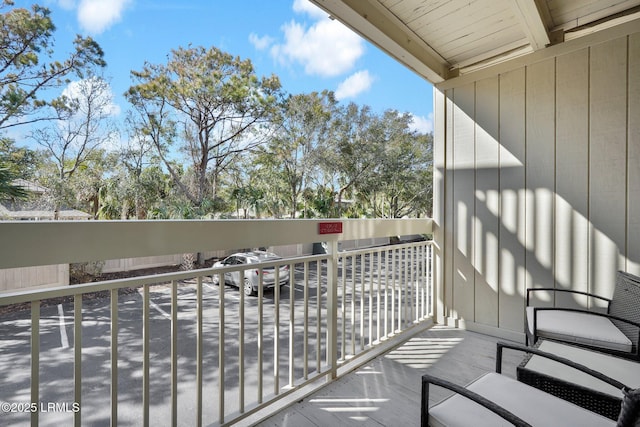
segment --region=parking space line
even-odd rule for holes
[[[66,326],[64,318],[64,310],[62,304],[58,304],[59,326],[61,338],[61,347],[64,348],[69,348],[69,343],[68,336],[66,330]]]
[[[166,318],[169,319],[171,319],[171,315],[164,310],[158,305],[150,299],[149,302],[150,306],[155,309],[160,313]]]

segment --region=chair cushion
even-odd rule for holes
[[[624,352],[632,352],[632,343],[627,336],[623,333],[606,317],[587,313],[559,310],[537,310],[537,336],[557,340]],[[527,310],[527,322],[529,331],[533,333],[533,315],[534,307],[529,306]]]
[[[535,426],[554,427],[552,426],[565,427],[569,425],[582,426],[615,426],[615,421],[609,419],[505,376],[494,373],[487,373],[470,384],[467,388],[485,397],[501,406],[527,422]],[[491,411],[464,397],[455,394],[436,405],[429,410],[429,426],[495,426],[510,425],[503,419]]]
[[[640,362],[572,345],[550,340],[543,340],[538,347],[539,350],[563,357],[588,367],[619,381],[633,389],[640,388]],[[526,364],[526,370],[539,372],[549,376],[593,390],[608,394],[622,400],[622,390],[597,379],[592,376],[562,364],[533,354]]]

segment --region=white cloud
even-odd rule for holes
[[[92,34],[99,34],[103,32],[112,25],[120,21],[122,13],[131,0],[80,0],[77,13],[78,20],[82,28]]]
[[[364,43],[360,37],[337,21],[324,18],[308,28],[300,23],[293,21],[283,26],[285,40],[283,44],[277,44],[272,47],[271,52],[272,56],[283,64],[296,63],[302,64],[307,74],[325,77],[333,77],[344,73],[352,69],[356,62],[364,54]]]
[[[252,32],[249,36],[249,40],[252,45],[258,50],[264,50],[270,46],[274,42],[273,38],[267,35],[260,37],[256,34]]]
[[[325,18],[329,15],[317,6],[308,0],[294,0],[293,7],[294,12],[299,13],[306,13],[311,17],[319,20]]]
[[[429,113],[428,117],[412,115],[412,121],[410,125],[410,130],[425,134],[433,132],[433,113]]]
[[[113,102],[114,96],[110,86],[106,81],[94,77],[69,83],[62,93],[62,95],[70,99],[79,101],[81,103],[86,105],[86,98],[90,95],[94,99],[93,104],[93,108],[100,107],[100,112],[108,116],[118,116],[121,112],[121,107]]]
[[[351,98],[355,97],[361,93],[367,91],[372,86],[374,79],[367,70],[355,72],[341,83],[339,85],[335,92],[336,99],[341,100],[347,98]]]

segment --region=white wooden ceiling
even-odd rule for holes
[[[437,83],[472,70],[525,54],[618,24],[634,20],[640,23],[640,0],[311,0],[330,14],[432,82]]]

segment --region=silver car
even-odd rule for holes
[[[271,252],[261,251],[252,251],[250,252],[235,253],[222,260],[215,263],[212,267],[238,266],[256,264],[263,262],[275,261],[283,258]],[[238,287],[242,286],[244,293],[249,296],[256,295],[260,281],[258,265],[253,268],[246,268],[244,271],[244,276],[241,280],[239,271],[228,272],[224,274],[224,282]],[[275,267],[263,268],[262,273],[263,288],[273,288],[276,280]],[[282,265],[278,267],[278,279],[280,286],[289,283],[289,265]],[[213,279],[214,283],[219,282],[219,274],[214,274]]]

